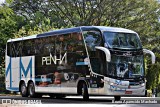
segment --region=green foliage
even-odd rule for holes
[[[0,75],[0,91],[1,89],[0,94],[5,92],[6,88],[5,90],[5,85],[4,80],[5,82],[5,76],[4,75]]]
[[[1,64],[4,63],[4,57],[5,53],[4,54],[5,50],[5,46],[6,42],[9,38],[13,38],[14,35],[12,34],[15,33],[17,28],[16,21],[11,17],[14,16],[13,10],[11,9],[6,5],[2,6],[0,6],[0,66],[2,66],[4,67],[4,64],[3,65]]]
[[[158,85],[159,83],[160,85],[160,63],[155,63],[157,64],[151,65],[148,66],[146,78],[147,78],[147,89],[152,89],[157,87]]]
[[[110,26],[121,27],[131,29],[135,31],[139,34],[142,41],[143,47],[151,50],[156,53],[157,64],[150,65],[150,61],[148,55],[145,61],[146,63],[146,76],[148,81],[147,86],[148,89],[154,88],[159,84],[160,78],[159,74],[160,70],[160,26],[159,18],[160,14],[160,3],[157,2],[157,0],[13,0],[7,0],[7,4],[0,6],[0,47],[0,62],[1,68],[4,68],[4,57],[5,47],[6,41],[10,38],[21,37],[40,33],[55,29],[76,26],[97,25],[106,26]]]
[[[147,89],[152,89],[158,87],[159,87],[159,92],[160,90],[160,54],[159,53],[155,53],[156,57],[156,63],[152,65],[151,63],[151,59],[150,56],[145,56],[146,60],[145,58],[145,67],[146,73],[147,85]]]
[[[31,27],[27,25],[21,28],[21,30],[20,28],[18,32],[14,34],[15,38],[28,36],[29,35],[39,34],[45,32],[46,32],[52,29],[52,30],[56,29],[49,25],[42,24],[42,26],[36,26],[33,28],[31,28]]]

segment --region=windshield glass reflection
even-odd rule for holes
[[[141,44],[139,39],[137,35],[137,34],[130,33],[126,33],[112,32],[104,32],[105,41],[108,47],[111,48],[128,48],[135,49],[139,49],[141,48]]]
[[[142,55],[138,56],[127,57],[121,56],[117,56],[113,55],[112,58],[112,60],[109,64],[108,62],[108,67],[109,75],[112,76],[124,78],[135,78],[139,77],[144,76],[143,61],[143,57]]]

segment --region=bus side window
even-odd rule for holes
[[[11,42],[11,57],[16,57],[16,51],[15,42]]]
[[[23,50],[22,48],[23,54],[21,55],[26,56],[30,56],[31,54],[31,50],[32,44],[31,46],[32,42],[30,40],[26,40],[25,42],[24,40]]]
[[[95,46],[100,46],[102,41],[101,33],[100,32],[95,30],[90,30],[92,31],[84,31],[84,37],[87,47],[87,48],[89,55],[90,61],[93,72],[95,72],[99,74],[103,74],[103,68],[102,70],[103,66],[103,62],[100,57],[102,57],[101,54],[102,52],[95,49]]]
[[[7,54],[11,57],[18,57],[22,56],[22,46],[23,46],[21,41],[15,41],[17,42],[12,42],[7,45],[7,49],[8,53]]]
[[[11,58],[11,43],[9,41],[7,44],[7,56],[10,56]]]
[[[22,55],[22,48],[23,46],[22,41],[20,41],[16,43],[16,55],[17,57],[21,57]]]
[[[27,52],[26,45],[26,41],[23,41],[23,45],[22,52],[22,56],[26,56],[27,54],[26,50]]]
[[[28,56],[30,51],[27,49],[29,48],[28,45],[28,41],[25,41],[25,44],[24,51],[25,49],[24,53],[25,51],[25,56]]]
[[[95,51],[95,46],[99,46],[100,45],[102,40],[101,41],[101,37],[100,32],[96,31],[87,31],[89,32],[84,32],[86,33],[85,36],[85,41],[89,51]]]
[[[38,39],[33,40],[35,41],[34,49],[35,53],[35,55],[38,55],[40,52],[38,46],[40,45],[39,41],[41,40]]]
[[[54,39],[53,38],[55,37],[49,37],[45,39],[44,50],[43,49],[44,53],[45,54],[49,55],[49,54],[54,52]]]
[[[30,55],[35,55],[35,40],[33,40],[35,39],[31,40],[30,44],[31,42],[30,47],[30,52],[31,50]]]
[[[44,51],[43,52],[44,48],[44,45],[45,41],[44,43],[43,38],[38,38],[40,39],[36,39],[35,42],[35,54],[40,55],[42,55]]]
[[[81,75],[86,76],[84,75],[89,75],[90,73],[88,67],[87,63],[86,65],[85,62],[87,59],[87,55],[86,51],[85,46],[82,35],[81,33],[75,33],[74,36],[75,37],[74,44],[75,44],[74,47],[74,51],[73,51],[76,55],[76,65],[75,63],[76,67],[76,72],[81,73]],[[84,65],[83,63],[84,61]]]

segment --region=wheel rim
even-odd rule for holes
[[[24,94],[26,93],[26,86],[23,84],[22,83],[21,89],[21,93]]]
[[[29,89],[30,95],[33,95],[34,93],[34,89],[33,84],[31,84]]]
[[[84,83],[82,86],[82,95],[84,95]]]

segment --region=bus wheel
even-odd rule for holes
[[[83,82],[82,88],[82,92],[83,100],[87,100],[85,101],[89,100],[89,97],[87,85],[84,83]]]
[[[116,101],[120,101],[121,97],[119,96],[114,96],[114,100]]]
[[[57,99],[65,98],[67,96],[63,94],[60,94],[55,96]]]
[[[145,90],[145,96],[143,97],[147,97],[147,90]]]
[[[55,94],[49,94],[50,98],[55,98],[56,97]]]
[[[20,89],[20,90],[22,97],[28,97],[28,93],[27,88],[24,82],[22,84],[21,82]]]
[[[32,82],[30,83],[29,84],[28,89],[30,97],[34,98],[35,96],[36,98],[35,87],[33,82]]]

